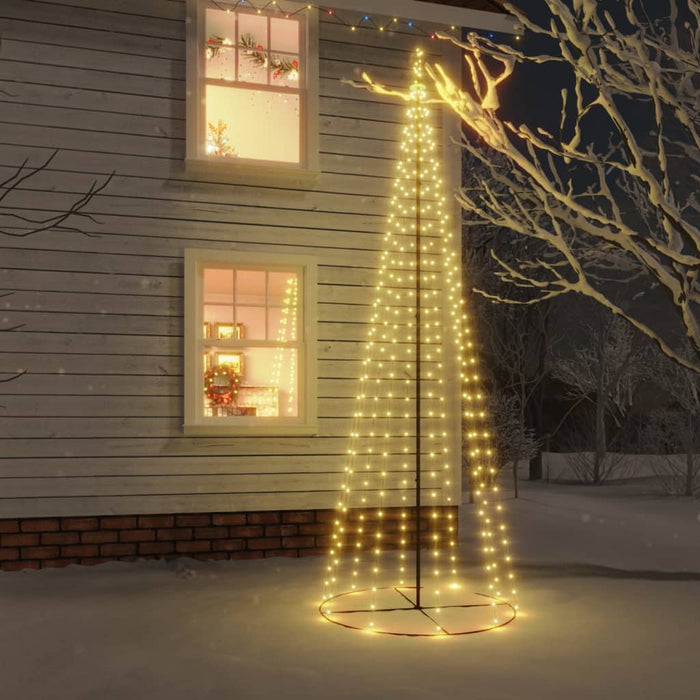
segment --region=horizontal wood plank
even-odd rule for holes
[[[47,458],[27,456],[21,459],[0,459],[0,486],[6,496],[5,485],[14,479],[17,488],[30,488],[30,482],[35,479],[50,479],[55,482],[77,478],[86,479],[117,478],[126,481],[131,478],[187,476],[198,479],[209,478],[214,485],[216,477],[254,477],[261,474],[270,480],[278,475],[293,475],[298,478],[321,474],[330,475],[333,488],[340,489],[347,478],[345,467],[350,464],[346,451],[333,454],[261,455],[215,455],[123,456],[119,454],[100,457],[55,457]],[[405,479],[405,473],[415,469],[415,457],[411,455],[393,454],[379,460],[370,472],[374,481],[385,469],[402,474],[401,480]],[[439,485],[452,479],[460,467],[448,461],[435,471],[435,476],[429,476],[428,486]]]
[[[112,35],[142,36],[158,39],[177,39],[184,40],[184,23],[181,18],[152,17],[144,13],[137,17],[126,14],[122,11],[114,11],[103,9],[96,9],[94,5],[85,7],[74,5],[70,10],[48,1],[26,0],[3,0],[1,17],[12,19],[20,19],[60,27],[74,27],[106,32]]]
[[[307,488],[303,491],[267,493],[263,492],[241,493],[188,494],[170,495],[155,494],[132,496],[104,496],[10,499],[0,499],[0,510],[4,517],[48,517],[120,514],[146,514],[196,512],[235,512],[277,510],[334,509],[339,502],[337,489],[323,491]],[[384,507],[395,507],[405,505],[400,493],[387,492],[385,498],[376,502]],[[437,499],[436,505],[458,504],[454,495],[451,501]]]
[[[403,25],[399,31],[350,30],[328,16],[321,16],[319,52],[319,119],[320,173],[316,182],[233,184],[217,172],[193,174],[185,165],[185,3],[180,0],[3,0],[0,6],[3,41],[0,68],[0,181],[26,160],[36,167],[58,150],[48,168],[21,184],[3,203],[9,211],[28,217],[41,217],[66,208],[92,185],[115,173],[107,189],[91,201],[83,228],[88,234],[48,231],[26,238],[3,236],[0,242],[0,291],[5,293],[1,327],[18,327],[0,336],[0,379],[18,378],[0,384],[0,517],[316,508],[333,507],[344,475],[353,424],[362,437],[354,446],[367,458],[372,432],[384,434],[387,504],[401,503],[400,488],[410,488],[405,449],[415,427],[410,406],[387,418],[380,418],[390,408],[386,393],[361,409],[367,418],[355,418],[368,330],[405,109],[395,100],[349,86],[344,79],[360,80],[364,71],[390,86],[405,87],[410,79],[410,59],[416,44],[424,45],[430,60],[439,61],[447,44],[419,37]],[[311,255],[318,260],[318,436],[184,436],[183,432],[183,254],[188,248]],[[427,434],[442,434],[444,421],[425,418]],[[435,348],[426,346],[426,371],[435,369]],[[424,407],[438,416],[444,404],[425,398]],[[453,491],[440,491],[437,473],[431,486],[442,500]],[[13,220],[11,232],[24,233],[28,224]],[[443,141],[442,125],[436,121],[436,140]]]
[[[232,494],[316,491],[335,492],[339,495],[343,479],[342,472],[321,472],[307,473],[244,474],[240,475],[225,474],[181,476],[177,475],[64,477],[6,478],[0,479],[3,501],[30,498],[69,498],[131,496],[202,494],[228,493]],[[374,473],[368,478],[368,487],[362,491],[377,497],[383,491],[403,492],[404,497],[413,492],[411,472],[407,469],[402,471]],[[442,481],[427,476],[424,490],[440,490]]]

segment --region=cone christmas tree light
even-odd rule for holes
[[[407,636],[446,636],[483,631],[508,624],[515,618],[515,590],[506,527],[503,523],[487,417],[469,331],[462,305],[459,262],[446,209],[446,200],[430,118],[430,102],[423,79],[423,52],[417,49],[413,63],[413,83],[406,95],[384,90],[407,101],[406,120],[367,339],[331,549],[325,571],[324,598],[319,610],[327,620],[349,628]],[[471,593],[462,585],[458,563],[458,506],[461,499],[461,453],[458,435],[465,424],[470,473],[481,521],[479,548],[486,580],[483,593]]]

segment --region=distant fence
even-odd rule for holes
[[[608,453],[610,459],[614,466],[608,479],[620,479],[650,477],[669,472],[670,460],[683,471],[686,458],[685,454],[680,455],[632,454]],[[558,453],[544,452],[542,458],[542,478],[548,481],[581,480],[580,470],[582,461],[586,461],[592,464],[593,452],[581,453]],[[519,464],[519,473],[526,476],[528,467],[526,461]]]

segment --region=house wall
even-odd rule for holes
[[[0,179],[26,159],[37,165],[59,148],[51,164],[2,202],[21,215],[49,215],[114,171],[112,182],[89,205],[94,221],[82,222],[89,234],[48,231],[25,238],[0,234],[0,290],[12,293],[2,298],[1,328],[18,327],[0,337],[0,380],[22,369],[26,374],[0,386],[0,518],[21,518],[276,511],[331,508],[334,504],[353,405],[400,131],[402,105],[341,84],[340,78],[359,78],[364,69],[382,83],[406,85],[411,50],[422,42],[433,57],[448,44],[369,30],[351,32],[323,15],[320,22],[320,178],[314,188],[229,185],[215,175],[195,180],[185,174],[185,0],[1,0],[0,7]],[[183,435],[183,250],[198,248],[316,255],[319,264],[318,313],[318,383],[320,435],[310,437],[187,437]],[[449,166],[453,175],[459,168],[458,148],[452,148]],[[456,125],[447,118],[445,124],[455,134]]]

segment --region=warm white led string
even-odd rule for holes
[[[285,356],[289,355],[290,359],[289,368],[289,389],[286,404],[286,415],[292,415],[296,413],[295,406],[296,398],[295,394],[297,365],[296,350],[288,346],[287,342],[296,340],[297,336],[298,310],[298,280],[296,275],[286,280],[283,302],[277,335],[277,342],[281,344],[277,349],[273,360],[272,381],[273,386],[281,387],[283,361]]]
[[[355,591],[368,587],[362,571],[363,551],[371,549],[370,576],[372,610],[387,573],[383,566],[385,529],[382,524],[387,506],[400,505],[397,539],[397,578],[391,585],[411,586],[408,551],[411,531],[415,526],[411,495],[416,491],[411,475],[415,429],[415,348],[416,202],[420,202],[420,337],[422,376],[421,402],[428,408],[421,412],[421,459],[430,523],[428,547],[423,582],[431,607],[439,612],[441,576],[448,573],[448,583],[454,584],[457,573],[457,522],[452,512],[441,513],[439,506],[457,505],[449,496],[461,455],[449,453],[450,436],[447,427],[446,392],[452,388],[446,380],[445,320],[447,316],[459,360],[466,431],[482,529],[483,549],[490,596],[515,595],[502,507],[494,499],[498,490],[483,395],[480,391],[474,351],[461,298],[460,269],[445,208],[446,203],[428,107],[427,91],[423,83],[423,51],[417,50],[413,69],[414,81],[407,96],[408,107],[387,232],[384,237],[379,274],[345,470],[345,478],[325,580],[324,600],[331,598],[339,589]],[[375,509],[374,521],[361,514],[355,526],[349,517],[355,507]],[[350,562],[350,585],[344,587],[341,573],[344,561]],[[494,624],[498,624],[498,614],[494,600]]]

